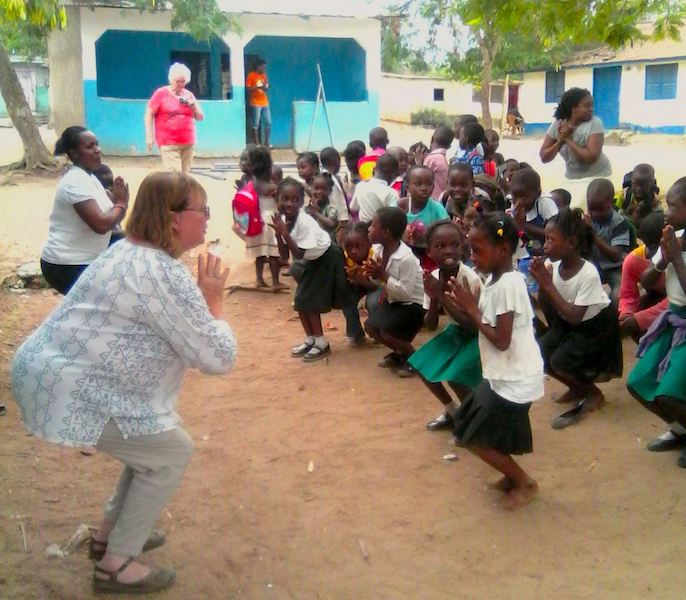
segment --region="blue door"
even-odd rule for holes
[[[601,119],[606,129],[613,129],[619,127],[619,98],[621,82],[622,66],[614,66],[612,67],[594,68],[593,73],[593,85],[594,107],[595,115]]]

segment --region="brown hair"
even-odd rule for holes
[[[181,211],[187,207],[191,195],[196,192],[206,201],[206,193],[203,187],[193,178],[185,174],[174,172],[157,172],[147,176],[140,185],[131,214],[126,225],[127,234],[159,248],[176,258],[182,253],[177,237],[173,229],[173,213]]]

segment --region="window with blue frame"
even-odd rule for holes
[[[647,65],[645,69],[645,100],[676,99],[677,85],[678,63],[672,63],[670,64]]]
[[[554,71],[546,72],[545,89],[545,103],[558,103],[565,90],[565,72],[561,70],[562,71]]]

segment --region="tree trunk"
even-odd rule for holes
[[[492,128],[492,118],[490,110],[490,87],[492,76],[492,62],[493,58],[487,47],[484,40],[480,40],[479,44],[482,56],[483,67],[481,77],[481,97],[482,119],[485,130]]]
[[[16,73],[12,67],[8,51],[0,40],[0,92],[5,102],[12,123],[17,130],[22,140],[24,151],[24,157],[22,161],[9,166],[10,169],[24,169],[32,171],[43,170],[54,170],[58,164],[43,142],[38,128],[33,118],[32,112],[27,102]]]

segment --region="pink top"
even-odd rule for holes
[[[195,96],[189,90],[183,89],[180,96],[173,94],[166,85],[157,89],[149,101],[148,106],[154,116],[156,144],[160,147],[168,145],[192,145],[196,142],[195,129],[195,120],[192,107],[179,101],[183,98],[191,102],[196,102]]]
[[[432,170],[434,174],[434,187],[431,197],[438,200],[440,199],[447,188],[448,178],[448,162],[446,156],[447,150],[444,148],[437,148],[429,153],[424,160],[424,165]]]

